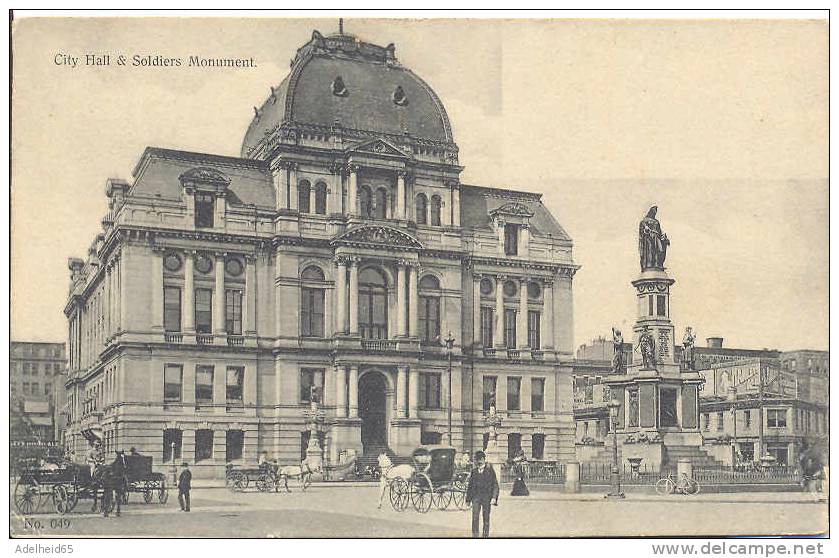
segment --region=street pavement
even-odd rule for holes
[[[73,513],[63,516],[52,513],[39,513],[24,518],[11,513],[12,536],[73,537],[235,537],[239,538],[292,537],[469,537],[471,515],[468,511],[434,510],[422,515],[411,508],[402,512],[393,511],[386,496],[381,509],[377,509],[378,489],[374,486],[318,484],[303,493],[296,486],[293,493],[234,493],[222,488],[197,488],[192,491],[192,512],[180,512],[175,492],[165,505],[137,503],[137,494],[123,509],[122,517],[105,518],[87,512],[90,502],[81,501]],[[735,535],[824,534],[827,529],[827,504],[806,493],[741,493],[658,496],[651,494],[628,494],[625,500],[605,500],[602,495],[592,493],[570,494],[534,489],[529,497],[513,497],[503,494],[492,514],[492,536],[512,537],[533,536],[576,537],[632,536],[725,536]]]

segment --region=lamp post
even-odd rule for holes
[[[448,444],[452,446],[452,356],[455,340],[451,331],[449,331],[446,339],[445,339],[448,363],[448,397],[447,406]]]
[[[731,398],[731,411],[733,428],[732,447],[732,470],[736,469],[738,459],[737,458],[737,424],[736,403],[737,387],[730,387],[728,391]]]
[[[176,445],[174,441],[170,443],[172,465],[171,469],[173,481],[173,486],[176,486],[178,484],[177,475],[177,466],[175,452],[175,447]]]
[[[623,499],[625,496],[621,490],[620,481],[620,474],[618,461],[617,438],[617,413],[620,405],[616,400],[611,400],[607,405],[609,412],[613,442],[613,459],[610,478],[611,482],[611,490],[606,496],[606,498],[615,499]]]

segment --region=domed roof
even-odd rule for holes
[[[396,49],[392,44],[384,47],[362,42],[352,36],[340,34],[326,37],[315,31],[311,40],[298,51],[289,74],[277,87],[272,88],[270,96],[256,112],[243,140],[242,157],[252,157],[258,150],[259,143],[275,134],[282,125],[312,125],[330,127],[337,124],[346,129],[397,135],[409,134],[414,137],[453,144],[451,128],[446,112],[439,98],[423,80],[399,64],[394,55]]]

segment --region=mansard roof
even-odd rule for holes
[[[492,219],[494,215],[519,215],[529,217],[531,233],[540,236],[551,236],[557,239],[571,241],[570,236],[541,201],[541,194],[497,188],[462,184],[460,188],[461,225],[468,230],[492,230]]]

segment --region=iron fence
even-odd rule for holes
[[[800,473],[793,467],[772,466],[760,469],[746,470],[734,470],[729,467],[693,467],[692,477],[701,484],[707,485],[724,484],[796,484],[800,482]],[[671,474],[675,475],[675,469],[665,467],[659,472],[645,466],[639,466],[636,471],[630,466],[623,464],[619,469],[622,485],[652,485],[659,479]],[[611,464],[605,463],[581,463],[580,478],[582,484],[609,484],[611,477]]]
[[[531,461],[521,465],[525,480],[530,485],[542,485],[561,484],[565,483],[566,468],[564,464],[558,463],[551,461]],[[518,474],[516,467],[508,464],[504,464],[501,469],[500,482],[505,483],[510,483],[514,482]]]

